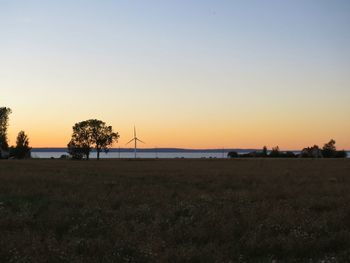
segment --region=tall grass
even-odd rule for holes
[[[84,162],[61,160],[0,161],[0,262],[346,262],[350,261],[350,160],[304,160],[238,159],[231,160],[108,160]]]

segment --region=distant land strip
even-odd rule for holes
[[[206,149],[196,149],[174,148],[139,148],[138,147],[137,152],[169,152],[174,153],[178,152],[185,153],[183,152],[191,153],[202,152],[210,153],[237,151],[235,152],[245,153],[257,151],[261,151],[261,149],[250,149],[228,148]],[[33,148],[32,151],[35,152],[66,152],[68,148],[64,148],[54,147],[52,148]],[[112,148],[108,150],[110,151],[108,152],[134,152],[134,148]],[[291,150],[291,152],[300,152],[300,150]],[[96,150],[92,150],[93,153]]]

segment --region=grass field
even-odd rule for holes
[[[103,160],[99,161],[39,160],[18,161],[10,160],[0,162],[0,262],[350,262],[350,159],[328,160],[297,159],[281,160],[277,159],[217,160],[180,160]]]

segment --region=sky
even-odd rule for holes
[[[147,143],[143,147],[213,148],[259,148],[265,145],[269,147],[278,145],[283,149],[299,149],[316,144],[321,146],[332,138],[336,139],[338,148],[350,149],[350,1],[346,0],[163,0],[53,0],[49,1],[29,0],[0,0],[0,105],[12,108],[9,130],[10,143],[14,144],[17,133],[22,130],[28,133],[32,147],[65,147],[70,139],[72,127],[76,122],[93,118],[102,119],[122,136],[115,147],[123,147],[132,138],[134,124],[140,138]]]

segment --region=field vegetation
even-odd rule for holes
[[[350,262],[350,159],[276,159],[262,158],[258,159],[204,160],[110,160],[92,161],[52,160],[0,160],[0,262],[241,262]]]

